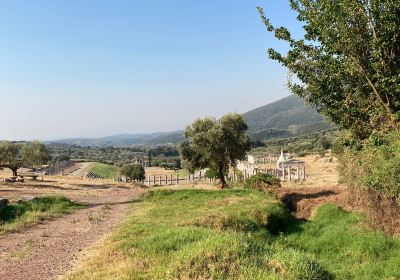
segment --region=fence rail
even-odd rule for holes
[[[147,176],[145,180],[141,181],[135,180],[131,180],[125,177],[121,177],[115,178],[115,181],[124,182],[134,182],[141,183],[148,186],[163,186],[172,185],[189,184],[198,183],[211,184],[215,184],[219,183],[220,179],[210,178],[205,177],[201,172],[194,175],[190,175],[185,177],[181,177],[178,175],[159,175]]]
[[[65,169],[67,169],[73,166],[75,162],[71,161],[64,161],[58,163],[52,164],[47,167],[43,169],[43,173],[47,175],[56,175],[60,173],[63,173]]]

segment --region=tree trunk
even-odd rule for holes
[[[18,175],[17,170],[19,169],[17,168],[11,168],[13,175],[13,176],[17,177]]]
[[[221,184],[221,188],[223,189],[227,187],[227,182],[226,184],[224,173],[223,167],[221,164],[218,168],[218,176],[220,180]]]

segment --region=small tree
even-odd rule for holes
[[[23,145],[22,150],[22,154],[24,159],[24,163],[34,168],[38,168],[41,167],[48,162],[50,157],[45,145],[42,143],[38,141],[32,141],[34,142],[27,143]]]
[[[9,168],[12,172],[14,177],[18,175],[18,170],[23,164],[22,145],[8,141],[2,141],[0,144],[0,166],[5,168]]]
[[[33,141],[22,146],[22,152],[24,164],[31,166],[33,168],[40,168],[50,160],[50,156],[49,153],[44,144],[38,141]],[[42,174],[42,181],[43,179],[43,172]]]
[[[131,180],[143,181],[145,178],[145,170],[143,166],[139,164],[127,164],[121,167],[120,173],[121,175],[127,177]]]
[[[184,137],[188,140],[179,145],[180,154],[185,166],[190,167],[192,173],[196,169],[210,168],[216,171],[221,182],[221,187],[224,188],[227,186],[225,179],[225,175],[230,166],[235,166],[237,160],[241,160],[245,158],[247,153],[250,149],[251,143],[248,136],[246,134],[247,126],[242,115],[234,113],[228,113],[219,120],[209,117],[197,120],[191,125],[186,128]]]

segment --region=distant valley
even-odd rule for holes
[[[244,114],[245,119],[249,127],[248,132],[253,141],[263,141],[275,138],[290,137],[299,136],[329,129],[333,126],[326,122],[320,113],[313,108],[305,104],[303,100],[293,95],[250,111]],[[121,134],[99,138],[74,138],[64,139],[48,142],[49,143],[67,144],[71,145],[101,147],[125,147],[145,145],[155,145],[176,144],[184,140],[182,129],[177,131],[152,133],[148,134]]]

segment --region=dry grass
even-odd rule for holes
[[[10,183],[0,182],[0,197],[5,197],[11,200],[18,200],[27,197],[49,195],[58,195],[67,197],[75,201],[91,201],[96,200],[97,197],[102,196],[108,192],[112,192],[116,189],[126,190],[131,188],[135,188],[136,186],[111,180],[103,179],[87,179],[77,176],[73,176],[45,176],[43,181],[39,180],[34,181],[32,180],[28,180],[23,183]]]
[[[337,168],[338,164],[338,160],[334,157],[328,155],[325,157],[321,157],[317,155],[310,155],[298,159],[305,161],[306,167],[306,175],[307,177],[305,181],[301,183],[302,187],[313,188],[318,188],[322,187],[327,188],[344,188],[344,186],[340,184],[339,180],[339,176]],[[300,185],[296,182],[284,182],[282,187],[294,187]]]
[[[147,167],[146,169],[145,167],[146,176],[159,176],[172,175],[176,175],[176,172],[173,170],[167,170],[163,168],[159,167]]]

